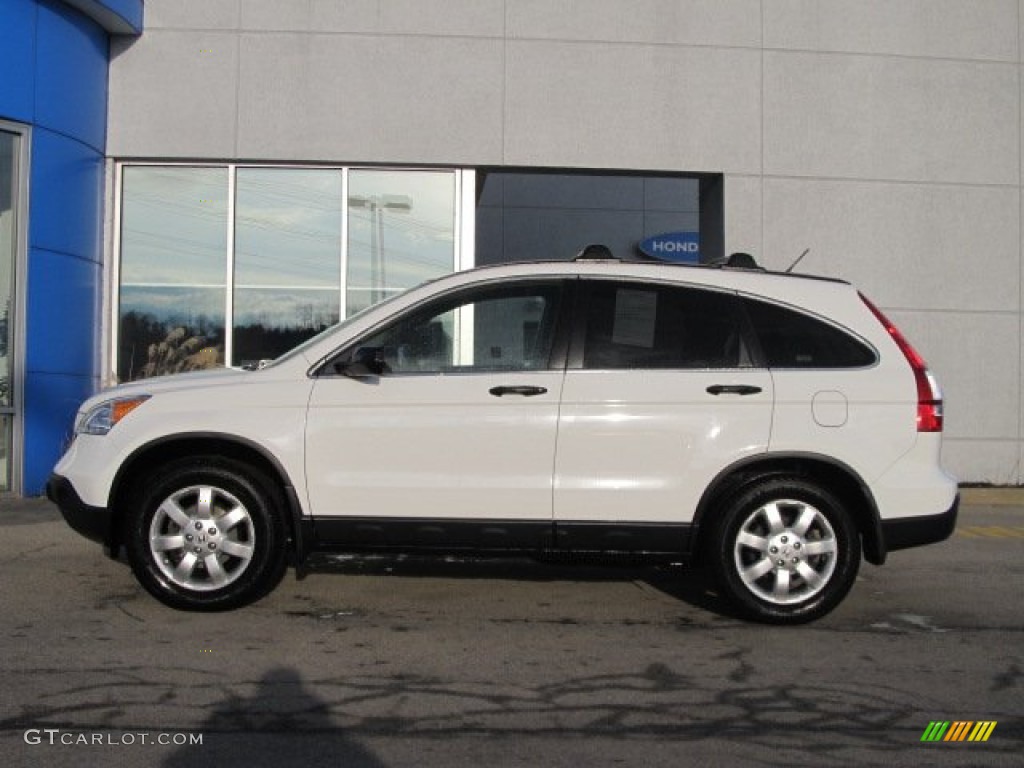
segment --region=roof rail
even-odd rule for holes
[[[575,257],[574,261],[593,260],[605,260],[620,261],[613,254],[609,247],[603,244],[593,243],[595,244],[589,244],[579,251]]]
[[[743,252],[734,252],[727,257],[714,263],[714,266],[727,268],[764,271],[764,268],[759,265],[751,254]]]

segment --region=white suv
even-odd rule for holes
[[[146,380],[105,391],[82,404],[71,446],[56,467],[47,490],[74,530],[103,543],[114,556],[124,546],[136,577],[152,595],[176,609],[229,609],[255,600],[276,586],[290,560],[299,567],[311,550],[513,553],[632,553],[675,562],[702,559],[741,614],[756,620],[792,624],[818,618],[840,603],[855,579],[861,557],[880,565],[889,551],[944,540],[955,528],[957,483],[939,467],[943,404],[935,381],[897,329],[855,289],[841,281],[726,267],[716,268],[590,259],[567,262],[499,266],[458,273],[409,291],[343,322],[258,370],[221,370]]]

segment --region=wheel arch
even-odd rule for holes
[[[690,554],[699,556],[711,532],[715,509],[750,485],[767,477],[783,475],[801,477],[818,483],[832,491],[846,504],[861,535],[864,557],[870,564],[879,565],[884,563],[887,555],[877,504],[872,493],[858,473],[847,465],[830,457],[809,453],[794,452],[790,453],[761,454],[743,459],[722,470],[709,485],[702,496],[694,515]]]
[[[134,481],[152,467],[178,459],[204,455],[213,455],[245,463],[255,468],[278,486],[285,504],[285,522],[290,540],[289,545],[296,564],[301,564],[305,558],[312,535],[308,518],[303,516],[302,509],[295,487],[280,461],[262,445],[238,436],[212,432],[192,432],[165,436],[138,447],[122,463],[112,483],[108,505],[111,512],[111,524],[106,545],[111,557],[116,557],[123,543],[128,495]]]

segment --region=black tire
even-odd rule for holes
[[[714,526],[709,554],[709,564],[724,595],[746,619],[773,624],[800,624],[820,618],[837,606],[850,590],[859,569],[861,549],[858,531],[840,500],[827,490],[802,477],[770,476],[746,485],[724,504]]]
[[[135,486],[126,511],[126,549],[133,572],[143,587],[161,602],[176,609],[199,611],[225,611],[253,602],[271,591],[283,577],[287,562],[287,536],[281,499],[271,483],[260,473],[242,463],[217,457],[197,457],[174,462],[161,468]]]

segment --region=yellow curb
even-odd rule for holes
[[[1024,506],[1024,487],[986,487],[984,488],[961,488],[961,501],[962,505],[986,506]]]

